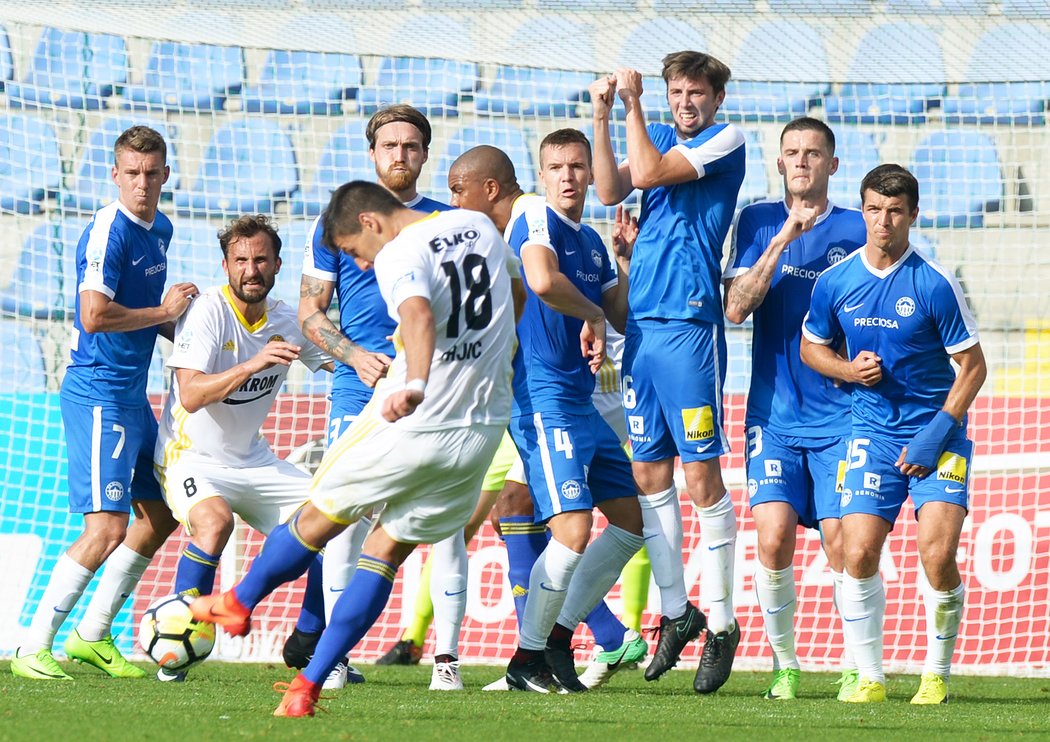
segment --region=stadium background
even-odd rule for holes
[[[922,184],[918,240],[959,277],[977,315],[991,372],[969,424],[977,446],[971,480],[972,505],[959,552],[968,594],[956,672],[1050,675],[1050,579],[1050,255],[1050,133],[1045,120],[1050,91],[1050,4],[1017,0],[844,0],[840,1],[718,0],[700,4],[666,0],[547,2],[536,0],[299,0],[294,2],[157,0],[150,2],[0,2],[0,370],[0,656],[13,653],[42,593],[50,567],[79,531],[79,520],[66,513],[64,446],[57,400],[74,300],[73,256],[77,237],[94,209],[116,195],[108,179],[113,138],[130,123],[151,123],[167,135],[173,172],[161,207],[176,221],[168,278],[212,285],[222,278],[214,232],[228,216],[255,210],[275,215],[287,245],[275,295],[295,303],[305,232],[333,186],[352,177],[374,178],[361,131],[376,106],[405,100],[427,112],[436,131],[420,187],[446,201],[445,174],[454,156],[475,143],[493,143],[511,153],[525,189],[535,186],[535,150],[544,133],[563,126],[591,127],[586,85],[597,74],[627,64],[644,72],[650,121],[666,113],[659,74],[662,55],[684,47],[709,51],[728,63],[734,72],[721,118],[740,123],[748,137],[748,170],[739,205],[782,191],[774,166],[782,123],[806,112],[829,121],[837,134],[842,167],[832,181],[835,201],[856,205],[859,177],[877,162],[896,161],[912,168]],[[741,525],[736,570],[738,616],[744,632],[737,666],[767,668],[769,657],[751,584],[756,546],[741,469],[743,404],[748,382],[749,327],[731,328],[726,406],[734,454],[725,462]],[[506,554],[487,525],[473,546],[463,657],[465,662],[499,662],[508,657],[515,635],[511,598],[503,577]],[[918,670],[924,631],[912,513],[905,509],[882,560],[888,595],[886,655],[889,670]],[[841,651],[829,580],[815,533],[805,534],[799,553],[799,652],[805,668],[832,669]],[[324,432],[327,379],[296,374],[286,387],[267,429],[279,454],[311,459]],[[298,585],[276,594],[259,609],[259,629],[248,640],[222,641],[217,654],[224,659],[269,660],[276,657],[297,609]],[[354,655],[367,662],[396,640],[417,588],[421,554],[403,568],[388,611]],[[172,540],[158,557],[117,626],[121,648],[133,649],[134,621],[151,599],[170,592],[180,541]],[[261,540],[242,529],[223,557],[220,583],[230,586]],[[686,505],[687,576],[694,601],[699,598],[696,522]],[[151,398],[159,405],[165,386],[160,343],[150,380]],[[586,218],[607,232],[609,213],[593,197]],[[653,589],[645,625],[658,621],[658,594]]]

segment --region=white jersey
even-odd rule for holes
[[[510,281],[520,275],[520,262],[486,216],[466,209],[436,213],[407,227],[378,253],[374,265],[377,281],[391,317],[398,319],[398,307],[410,297],[423,297],[430,302],[436,329],[436,341],[424,403],[411,415],[397,421],[401,429],[422,431],[476,425],[508,424],[511,405],[511,361],[515,340],[515,322]],[[386,377],[377,386],[372,400],[373,410],[380,410],[387,396],[405,387],[407,370],[403,344],[397,330],[394,339],[396,355]]]
[[[275,365],[252,376],[226,399],[206,406],[191,415],[181,404],[177,376],[173,374],[172,386],[161,417],[154,459],[158,466],[165,467],[187,459],[195,459],[235,467],[256,467],[272,463],[275,457],[260,430],[290,369],[285,365]],[[296,312],[281,301],[268,299],[266,314],[256,323],[250,326],[232,302],[228,286],[210,288],[197,297],[177,324],[174,350],[166,365],[173,369],[192,369],[208,374],[220,373],[252,358],[271,340],[282,340],[302,347],[300,360],[314,372],[330,359],[316,346],[304,338],[299,328]]]

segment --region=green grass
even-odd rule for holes
[[[311,739],[394,740],[408,742],[417,739],[575,741],[668,740],[799,739],[851,742],[856,737],[973,740],[1027,736],[1050,738],[1050,679],[956,677],[952,682],[952,704],[938,707],[913,707],[907,703],[918,684],[914,676],[891,677],[887,704],[857,707],[835,702],[833,676],[803,673],[802,698],[794,702],[771,702],[760,699],[768,674],[737,672],[717,695],[700,697],[691,690],[692,673],[674,671],[657,683],[645,683],[640,672],[623,672],[606,687],[589,695],[548,697],[521,693],[482,693],[479,688],[500,675],[499,667],[467,667],[462,673],[469,690],[462,693],[428,692],[430,667],[363,667],[368,683],[328,694],[333,697],[321,703],[330,711],[312,719],[277,719],[270,716],[280,697],[270,689],[275,680],[290,680],[291,672],[279,666],[208,663],[194,670],[186,683],[179,685],[137,680],[110,680],[94,669],[64,664],[76,682],[38,682],[12,677],[8,662],[0,662],[0,740],[87,742],[97,740],[176,740]]]

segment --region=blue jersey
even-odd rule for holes
[[[850,430],[849,393],[804,364],[800,357],[801,328],[817,276],[865,243],[866,230],[862,215],[858,210],[841,208],[829,203],[828,209],[818,217],[812,229],[790,243],[781,255],[767,295],[753,315],[752,374],[747,404],[746,427],[759,425],[784,435],[809,438],[823,438],[847,434]],[[789,211],[784,200],[758,202],[746,207],[739,213],[733,235],[731,254],[723,278],[732,278],[744,273],[755,264],[786,222]]]
[[[123,307],[137,309],[159,306],[162,302],[166,273],[166,251],[171,242],[173,230],[170,220],[158,211],[152,223],[140,220],[117,200],[96,212],[81,237],[76,249],[77,287],[76,310],[71,341],[71,360],[63,384],[63,393],[88,402],[135,406],[145,401],[147,376],[159,327],[154,326],[131,331],[87,333],[82,326],[80,291],[96,290]]]
[[[843,334],[851,360],[864,349],[881,357],[882,380],[872,388],[855,384],[852,393],[853,431],[909,440],[942,408],[955,378],[949,356],[978,344],[977,326],[955,277],[931,259],[910,246],[899,261],[880,271],[868,264],[863,247],[827,270],[817,279],[802,331],[810,341],[827,345]]]
[[[674,149],[682,153],[696,169],[697,179],[675,185],[654,187],[643,192],[639,235],[634,248],[630,267],[629,304],[632,319],[686,319],[722,324],[723,316],[719,287],[723,244],[732,220],[738,194],[745,172],[745,147],[742,132],[732,124],[714,124],[687,141],[679,139],[673,126],[665,124],[650,124],[647,129],[651,140],[662,155]]]
[[[592,396],[595,386],[595,378],[581,352],[579,339],[584,321],[563,314],[553,309],[536,296],[526,282],[527,300],[518,328],[519,347],[513,361],[514,416],[542,412],[564,412],[583,414],[593,410]],[[559,269],[586,298],[601,307],[603,292],[617,285],[617,275],[601,237],[591,227],[573,222],[543,202],[529,205],[512,227],[510,243],[520,258],[523,245],[539,245],[551,250],[557,256]]]
[[[350,255],[329,248],[325,245],[322,217],[315,219],[306,244],[303,273],[312,277],[335,283],[340,317],[340,331],[354,343],[371,352],[383,353],[392,358],[394,354],[393,344],[387,338],[393,335],[397,323],[388,315],[386,305],[380,294],[374,272],[360,270]],[[349,394],[359,398],[362,407],[371,397],[373,390],[361,381],[353,367],[340,362],[335,364],[332,394]],[[451,210],[449,206],[420,195],[404,205],[423,213]]]

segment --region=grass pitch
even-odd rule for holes
[[[800,739],[816,742],[822,737],[852,742],[852,738],[981,740],[1021,737],[1050,739],[1050,679],[955,677],[949,706],[914,707],[907,703],[919,683],[915,676],[892,676],[887,704],[856,706],[836,702],[834,676],[803,672],[801,698],[793,702],[770,702],[759,697],[770,677],[764,673],[735,672],[727,685],[713,696],[699,696],[691,690],[692,672],[673,671],[656,683],[645,683],[640,671],[623,671],[599,691],[575,696],[545,696],[521,693],[482,693],[479,688],[501,675],[498,667],[464,667],[461,673],[468,690],[459,694],[427,691],[431,667],[361,667],[369,682],[331,693],[315,719],[278,719],[271,716],[280,696],[270,689],[274,681],[291,679],[292,671],[275,665],[207,663],[193,670],[186,684],[163,684],[150,680],[111,680],[93,668],[63,663],[76,682],[41,682],[12,677],[8,662],[0,662],[0,740],[87,742],[98,740],[191,740],[199,742],[260,739],[297,740],[395,740],[405,742],[418,739],[563,741],[675,740]]]

